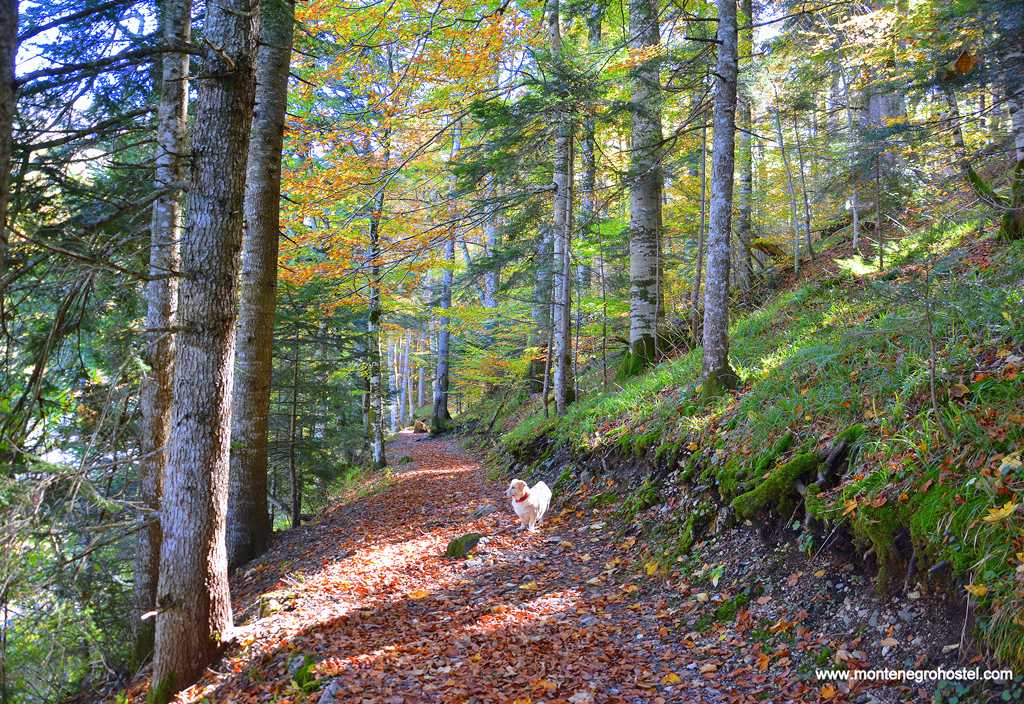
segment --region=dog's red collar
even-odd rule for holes
[[[519,503],[524,502],[529,496],[529,489],[523,496],[522,498],[516,499],[516,502]]]

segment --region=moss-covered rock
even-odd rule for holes
[[[822,459],[818,453],[804,452],[796,455],[789,461],[775,469],[753,489],[733,499],[730,505],[740,519],[753,518],[765,509],[771,509],[783,514],[793,510],[797,493],[795,487],[796,482],[805,479],[816,471]]]
[[[461,559],[466,557],[476,546],[482,537],[480,533],[468,533],[450,541],[445,552],[445,557],[452,559]]]

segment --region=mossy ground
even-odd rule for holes
[[[979,222],[967,221],[923,230],[890,244],[885,273],[858,256],[836,257],[817,275],[735,319],[730,361],[744,383],[738,391],[707,400],[699,395],[700,349],[657,365],[610,392],[587,395],[559,419],[520,408],[516,424],[502,427],[501,450],[514,456],[542,436],[548,445],[589,457],[612,450],[676,466],[680,481],[713,485],[717,502],[732,503],[740,517],[808,511],[832,530],[839,525],[849,530],[863,551],[872,553],[885,589],[905,567],[909,556],[896,539],[907,536],[916,553],[918,570],[948,560],[957,580],[986,586],[978,617],[984,634],[1004,659],[1024,663],[1024,592],[1016,578],[1024,545],[1024,512],[985,522],[989,510],[1024,498],[1024,476],[996,476],[1003,457],[1024,443],[1024,370],[1017,360],[1024,352],[1024,243],[996,244],[994,237],[978,242]],[[829,447],[844,439],[856,448],[834,487],[809,486],[802,499],[793,488],[797,479],[810,482]],[[685,535],[686,516],[675,514]],[[924,315],[931,308],[931,332]]]

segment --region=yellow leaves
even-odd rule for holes
[[[519,585],[518,589],[525,591],[536,591],[540,588],[536,581],[531,580],[531,581]]]
[[[858,501],[854,498],[845,501],[842,515],[845,517],[855,512],[858,506]]]
[[[430,592],[425,589],[418,589],[409,593],[408,596],[411,599],[416,600],[420,600],[426,598],[430,596]]]
[[[825,683],[818,692],[823,701],[832,701],[837,699],[839,693],[835,685],[831,683]]]
[[[610,71],[616,71],[629,70],[660,56],[664,52],[664,48],[660,45],[653,45],[644,47],[628,49],[626,55],[618,61],[612,63],[608,67]]]
[[[635,593],[639,591],[639,587],[635,584],[630,583],[622,586],[622,590],[629,594]]]
[[[662,685],[671,685],[678,684],[683,681],[680,676],[674,672],[669,672],[662,676],[660,681]]]
[[[653,576],[657,573],[659,568],[658,563],[654,561],[648,561],[645,566],[645,571],[648,577]]]
[[[972,583],[965,585],[964,589],[971,595],[977,598],[982,598],[987,594],[989,590],[987,586],[983,584],[977,584]]]
[[[988,514],[981,519],[989,523],[995,523],[1004,520],[1014,514],[1018,507],[1017,503],[1012,499],[1004,504],[1001,508],[989,508]]]

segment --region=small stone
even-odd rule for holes
[[[492,504],[486,504],[477,508],[472,514],[472,518],[477,519],[490,515],[497,512],[497,508]]]

